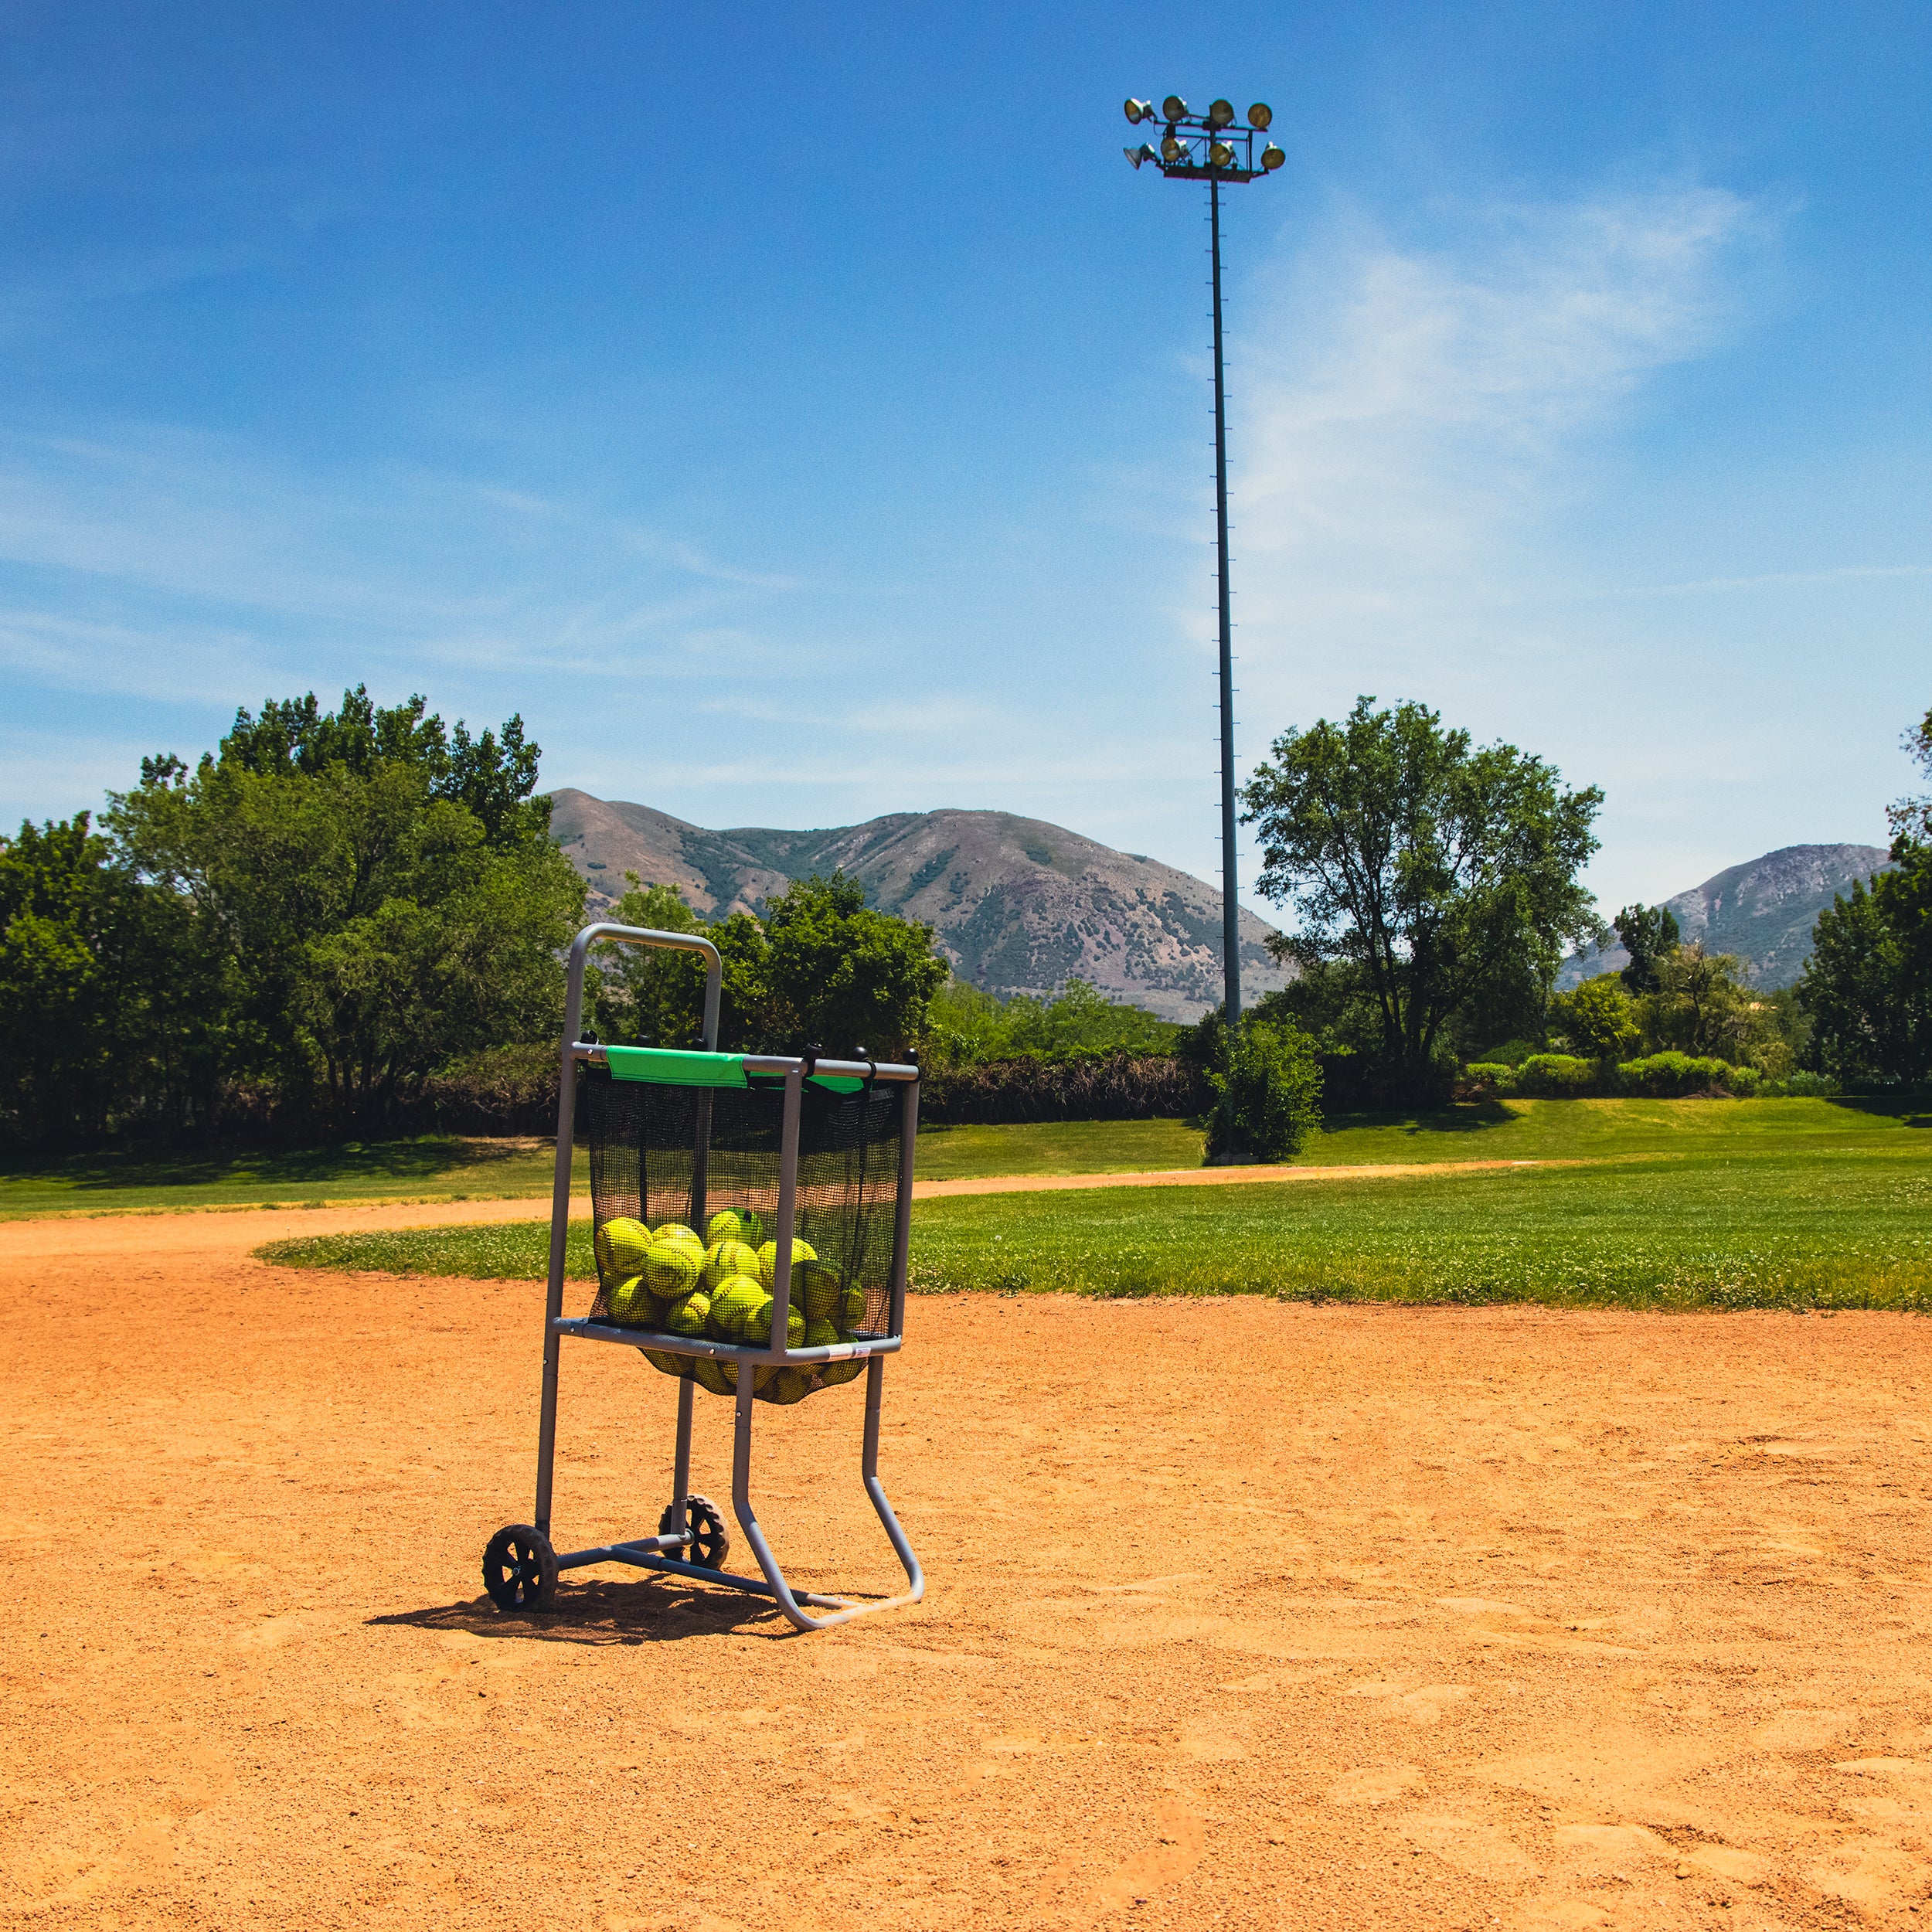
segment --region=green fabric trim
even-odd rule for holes
[[[864,1080],[858,1077],[822,1077],[814,1075],[810,1083],[830,1092],[848,1095],[861,1091],[866,1084]]]
[[[742,1056],[612,1046],[605,1049],[607,1065],[613,1077],[622,1080],[711,1087],[744,1087],[748,1084]]]

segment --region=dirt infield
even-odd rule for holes
[[[946,1927],[1831,1927],[1924,1923],[1932,1878],[1932,1672],[1926,1661],[1932,1325],[1910,1317],[1566,1315],[1229,1302],[921,1300],[887,1384],[885,1475],[932,1580],[924,1605],[804,1639],[746,1600],[603,1571],[566,1584],[549,1619],[504,1620],[480,1596],[477,1563],[490,1530],[529,1514],[541,1287],[277,1272],[245,1254],[264,1234],[367,1223],[376,1209],[17,1224],[0,1230],[7,1747],[0,1768],[0,1923],[80,1927],[587,1927],[597,1932],[711,1932],[785,1922],[832,1932]],[[667,1477],[672,1386],[619,1349],[566,1351],[557,1528],[572,1542],[653,1527]],[[889,1589],[895,1571],[858,1489],[858,1389],[759,1417],[767,1526],[807,1585]],[[701,1398],[699,1485],[724,1488],[725,1405]]]

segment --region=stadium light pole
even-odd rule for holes
[[[1123,151],[1136,170],[1152,162],[1167,180],[1206,181],[1209,198],[1217,570],[1219,589],[1219,674],[1221,764],[1225,1026],[1231,1048],[1240,1022],[1236,801],[1232,698],[1231,605],[1229,572],[1226,458],[1219,213],[1220,186],[1252,181],[1280,169],[1287,157],[1273,141],[1265,143],[1257,158],[1253,143],[1271,127],[1271,108],[1257,102],[1248,109],[1247,128],[1237,128],[1232,103],[1217,98],[1201,116],[1191,114],[1182,97],[1170,94],[1157,112],[1151,102],[1129,97],[1124,104],[1126,118],[1134,125],[1158,121],[1164,127],[1158,147],[1148,142]],[[1234,1148],[1232,1083],[1223,1103],[1230,1111],[1225,1145]]]

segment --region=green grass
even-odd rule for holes
[[[1128,1172],[1199,1166],[1204,1141],[1199,1128],[1181,1120],[1159,1119],[1114,1122],[1059,1122],[1026,1124],[920,1127],[917,1144],[917,1177],[939,1180],[995,1175]]]
[[[1067,1291],[1102,1295],[1255,1293],[1315,1298],[1651,1307],[1932,1307],[1932,1116],[1862,1104],[1771,1101],[1740,1103],[1530,1103],[1489,1128],[1380,1122],[1325,1137],[1322,1162],[1389,1160],[1437,1137],[1455,1142],[1440,1160],[1504,1148],[1501,1158],[1588,1162],[1465,1174],[962,1197],[917,1204],[913,1217],[913,1281],[922,1291]],[[264,1257],[298,1266],[531,1279],[543,1275],[548,1230],[532,1223],[364,1234],[275,1243]],[[570,1273],[590,1275],[587,1226],[572,1228]]]
[[[1832,1155],[1859,1147],[1889,1145],[1914,1128],[1932,1129],[1932,1109],[1927,1104],[1872,1099],[1658,1100],[1513,1100],[1455,1106],[1406,1117],[1344,1117],[1306,1146],[1294,1165],[1319,1165],[1489,1159],[1620,1158],[1641,1153],[1743,1159],[1780,1153]]]
[[[1647,1155],[1745,1159],[1774,1153],[1831,1158],[1911,1137],[1913,1127],[1932,1128],[1932,1114],[1883,1102],[1777,1100],[1742,1101],[1524,1100],[1463,1105],[1413,1117],[1342,1119],[1307,1146],[1297,1165],[1376,1165],[1479,1159],[1599,1159]],[[545,1197],[550,1186],[550,1155],[541,1141],[498,1141],[445,1136],[274,1151],[199,1150],[181,1155],[136,1151],[0,1163],[0,1219],[71,1211],[114,1212],[359,1199]],[[1192,1167],[1201,1158],[1199,1131],[1184,1121],[926,1128],[920,1134],[918,1172],[922,1179],[951,1179],[1004,1175],[1101,1173]]]
[[[195,1150],[185,1152],[111,1151],[36,1162],[15,1158],[0,1168],[0,1219],[72,1212],[128,1212],[383,1199],[490,1199],[547,1195],[551,1185],[553,1154],[540,1140],[499,1141],[428,1135],[410,1139],[347,1143],[296,1150]]]

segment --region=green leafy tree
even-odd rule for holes
[[[219,1087],[223,990],[185,902],[148,890],[114,862],[111,847],[83,812],[70,821],[23,825],[16,839],[0,838],[0,1124],[43,1141],[92,1138],[131,1124],[191,1128],[209,1114]]]
[[[708,925],[699,919],[675,886],[648,885],[627,873],[628,889],[608,914],[614,922],[648,929],[701,933],[719,948],[723,970],[719,1042],[721,1050],[791,1052],[809,1043],[835,1057],[867,1053],[883,1059],[909,1048],[926,1032],[929,1005],[949,969],[932,951],[930,929],[867,909],[862,886],[840,875],[798,882],[765,906],[764,920],[742,912]],[[705,968],[699,955],[614,946],[600,950],[600,978],[591,1009],[604,1039],[682,1048],[700,1043]]]
[[[1634,996],[1656,992],[1659,983],[1659,963],[1679,944],[1681,936],[1677,920],[1667,906],[1651,907],[1638,903],[1621,909],[1612,923],[1629,957],[1620,975],[1624,986]]]
[[[79,1123],[95,1124],[105,1111],[100,1090],[110,1071],[114,1042],[107,1036],[114,990],[103,957],[105,928],[112,917],[112,883],[106,867],[107,847],[83,812],[70,821],[22,825],[17,839],[0,839],[0,1102],[19,1128],[48,1138],[63,1138]]]
[[[1550,1016],[1577,1053],[1600,1061],[1614,1062],[1634,1049],[1642,1039],[1642,1029],[1635,1009],[1620,975],[1606,973],[1593,978],[1551,1002]]]
[[[140,787],[111,798],[107,820],[130,870],[190,906],[229,986],[231,1073],[270,1082],[286,1097],[312,1091],[335,1125],[377,1130],[437,1066],[457,1056],[547,1032],[561,1005],[560,953],[580,917],[584,887],[547,836],[549,801],[532,797],[538,754],[513,718],[502,735],[449,733],[418,699],[386,710],[373,706],[359,686],[335,713],[322,713],[312,696],[238,713],[233,731],[192,774],[175,758],[145,760]]]
[[[925,1030],[929,1003],[948,976],[947,962],[932,951],[932,929],[867,908],[859,883],[836,873],[797,881],[765,909],[762,975],[770,1001],[765,1022],[774,1044],[815,1043],[834,1056],[863,1054],[883,1058],[907,1049]]]
[[[1764,1029],[1740,961],[1735,955],[1710,953],[1700,940],[1675,947],[1655,961],[1656,987],[1638,1007],[1648,1051],[1678,1051],[1694,1057],[1716,1057],[1738,1065],[1747,1062],[1757,1036]]]
[[[1902,798],[1888,810],[1888,819],[1896,841],[1918,845],[1932,844],[1932,794]],[[1903,745],[1928,778],[1932,778],[1932,709],[1929,709],[1923,720],[1905,736]]]
[[[594,950],[592,965],[598,978],[587,987],[587,1011],[597,1036],[607,1043],[688,1049],[701,1045],[705,964],[699,954],[608,944]],[[675,884],[645,883],[635,872],[625,873],[626,889],[604,916],[612,923],[645,930],[696,934],[704,927]]]
[[[1900,835],[1892,847],[1895,866],[1866,885],[1854,881],[1849,895],[1839,895],[1815,923],[1812,952],[1799,982],[1798,998],[1813,1022],[1812,1052],[1824,1071],[1855,1081],[1915,1083],[1932,1078],[1932,845]]]
[[[1258,886],[1266,897],[1299,911],[1300,930],[1270,944],[1307,969],[1331,968],[1371,1012],[1379,1062],[1398,1082],[1420,1092],[1429,1087],[1433,1065],[1458,1032],[1514,1031],[1507,1016],[1539,1013],[1566,945],[1601,932],[1577,875],[1598,845],[1591,828],[1603,799],[1597,788],[1566,789],[1553,768],[1505,743],[1475,748],[1467,731],[1442,729],[1438,715],[1416,703],[1379,711],[1364,696],[1345,721],[1286,733],[1244,791],[1244,821],[1258,827],[1264,862]]]
[[[1138,1006],[1112,1000],[1088,981],[1071,978],[1046,1000],[1021,995],[1003,1001],[956,978],[946,981],[929,1004],[926,1039],[935,1063],[963,1066],[1023,1057],[1060,1060],[1107,1053],[1163,1054],[1172,1051],[1182,1028]]]

